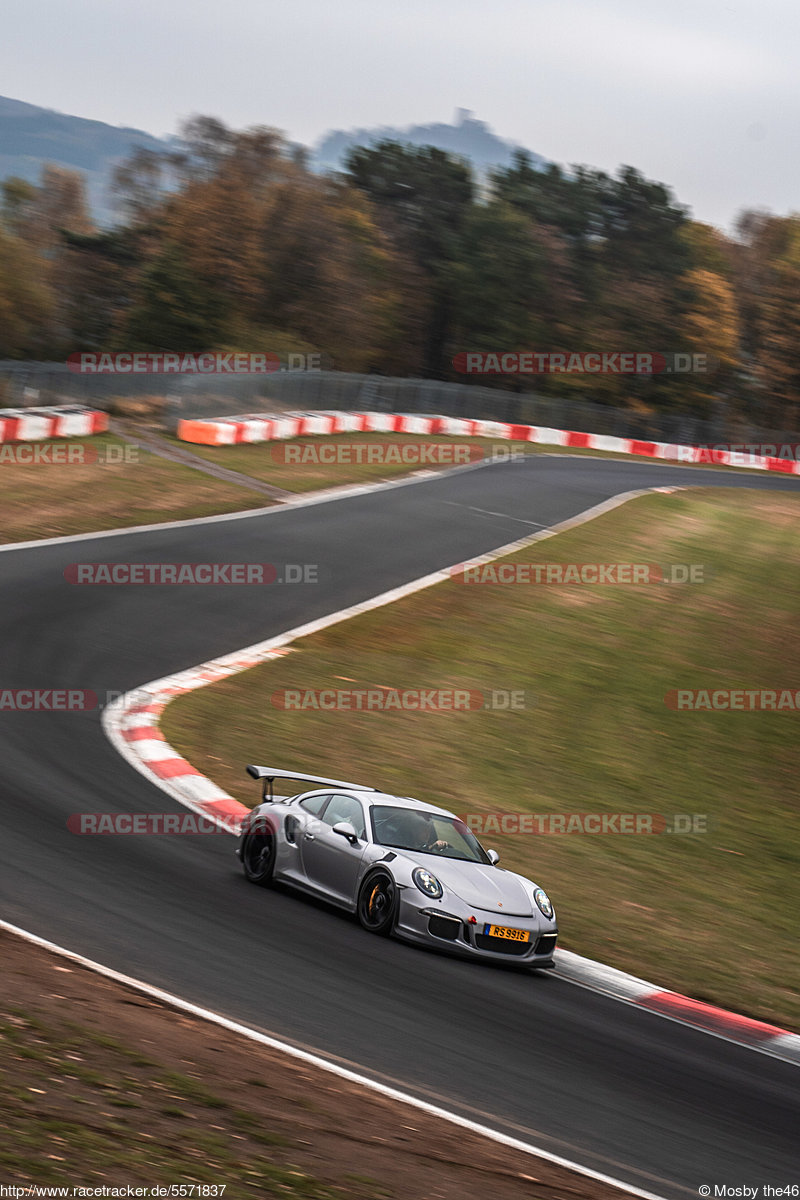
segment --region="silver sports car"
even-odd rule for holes
[[[288,884],[356,914],[363,928],[378,935],[398,937],[471,958],[511,961],[525,968],[553,968],[557,929],[553,906],[544,889],[522,876],[499,868],[497,852],[484,849],[462,820],[452,813],[408,797],[399,797],[344,781],[257,766],[247,766],[249,776],[263,781],[262,801],[245,819],[236,851],[248,880],[265,887],[277,882]],[[323,786],[289,797],[273,797],[274,779],[312,782]]]

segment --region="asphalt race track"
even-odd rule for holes
[[[696,1196],[698,1186],[800,1183],[800,1076],[798,1068],[548,976],[532,977],[458,961],[371,937],[347,918],[307,900],[253,888],[240,876],[231,837],[77,837],[67,832],[66,817],[75,812],[173,812],[178,806],[119,758],[103,734],[98,713],[0,713],[0,916],[54,942],[221,1013],[340,1061],[542,1147],[666,1197]],[[231,651],[549,526],[622,491],[682,484],[800,490],[795,477],[553,455],[459,472],[438,479],[256,517],[0,553],[0,686],[124,690]],[[257,587],[77,587],[64,582],[63,569],[78,561],[318,563],[320,585]],[[314,749],[298,747],[292,766],[314,768]],[[268,741],[253,747],[251,761],[270,761]]]

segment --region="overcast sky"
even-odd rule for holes
[[[354,0],[215,0],[5,0],[0,48],[0,94],[74,114],[162,134],[174,132],[180,119],[196,111],[217,116],[236,127],[265,123],[282,129],[291,139],[312,145],[327,129],[450,121],[457,106],[470,109],[500,134],[560,163],[585,163],[611,171],[624,162],[669,185],[698,218],[729,228],[742,207],[763,207],[779,213],[800,210],[800,7],[795,0],[696,0]]]

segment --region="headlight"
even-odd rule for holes
[[[430,872],[423,868],[418,868],[414,870],[412,877],[415,884],[420,891],[430,898],[437,899],[443,895],[443,890],[442,886],[436,877]]]
[[[534,892],[534,898],[537,905],[542,914],[548,919],[552,919],[554,914],[554,908],[546,892],[541,888],[536,888]]]

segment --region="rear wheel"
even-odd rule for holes
[[[388,936],[394,928],[398,901],[398,892],[394,880],[384,871],[371,874],[363,883],[359,892],[357,910],[359,922],[365,930],[381,936]]]
[[[275,838],[272,832],[252,832],[246,835],[242,848],[241,860],[244,872],[249,881],[260,886],[268,887],[272,885],[275,863]]]

